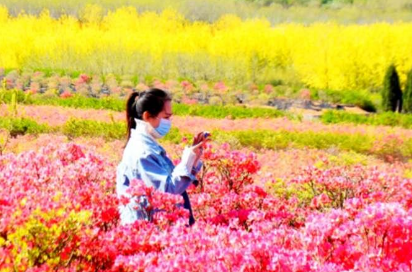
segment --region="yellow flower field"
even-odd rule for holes
[[[247,20],[243,21],[234,15],[226,15],[214,23],[198,22],[191,22],[173,10],[166,10],[159,14],[149,12],[139,13],[132,7],[120,8],[103,16],[102,8],[98,6],[88,6],[82,21],[74,17],[66,16],[55,19],[46,10],[39,16],[35,16],[22,14],[16,17],[9,16],[6,7],[0,8],[0,68],[11,69],[46,69],[52,71],[79,71],[100,74],[131,74],[143,79],[149,77],[215,81],[222,80],[235,83],[255,82],[264,83],[278,79],[285,74],[293,75],[299,81],[312,88],[326,88],[339,90],[354,89],[373,89],[381,86],[385,70],[391,63],[395,63],[400,74],[401,82],[405,81],[407,71],[412,68],[412,23],[379,23],[367,25],[341,25],[330,22],[305,25],[292,23],[273,26],[265,19]]]

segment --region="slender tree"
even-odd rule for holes
[[[394,65],[388,67],[384,80],[382,94],[382,107],[384,111],[393,111],[393,112],[397,111],[401,112],[402,108],[402,92],[400,87],[399,78],[398,74]]]
[[[407,79],[405,89],[403,95],[403,111],[406,113],[412,113],[412,69],[408,72]]]

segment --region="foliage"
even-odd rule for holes
[[[294,147],[301,148],[305,147],[317,149],[325,149],[335,147],[344,150],[351,150],[360,153],[368,153],[373,144],[373,138],[366,135],[336,134],[338,133],[320,132],[308,131],[302,132],[282,130],[275,131],[265,130],[250,130],[248,131],[232,131],[227,134],[237,138],[241,146],[259,149],[284,149],[290,147]],[[213,131],[213,135],[219,136],[221,134],[226,132]]]
[[[83,147],[73,144],[49,144],[36,153],[32,151],[16,155],[11,154],[0,156],[0,183],[4,189],[0,191],[0,209],[2,216],[0,223],[0,269],[19,271],[160,271],[176,271],[176,266],[186,271],[207,271],[209,266],[218,271],[236,270],[255,271],[328,271],[377,269],[381,271],[408,270],[411,262],[412,204],[410,200],[411,180],[402,178],[394,171],[384,172],[359,166],[330,168],[326,159],[322,166],[306,168],[294,178],[282,181],[272,195],[254,183],[254,176],[261,167],[255,155],[230,150],[227,146],[207,146],[204,155],[205,169],[200,175],[200,186],[190,188],[189,193],[197,221],[193,227],[186,227],[187,211],[180,209],[181,197],[155,191],[134,179],[129,190],[132,196],[149,195],[150,206],[162,209],[152,222],[142,221],[123,226],[119,225],[118,204],[129,199],[115,196],[115,166]]]
[[[236,106],[224,106],[202,105],[197,104],[193,105],[174,103],[173,106],[173,111],[174,115],[183,116],[200,116],[210,118],[225,118],[227,117],[235,119],[250,118],[255,118],[259,117],[270,118],[282,117],[287,115],[286,113],[275,109],[254,107]],[[55,97],[31,96],[24,95],[24,91],[16,91],[17,95],[17,102],[30,105],[50,105],[86,109],[104,109],[118,111],[124,111],[125,107],[125,100],[110,97],[106,98],[98,98],[86,97],[79,95],[74,95],[64,99]],[[4,102],[11,102],[11,95],[12,91],[4,91]]]
[[[378,97],[374,94],[368,91],[362,90],[346,90],[342,91],[330,90],[312,90],[311,93],[311,100],[319,100],[325,102],[330,102],[336,104],[341,104],[352,105],[357,106],[362,109],[369,112],[377,112],[376,106]]]
[[[79,71],[108,77],[112,75],[133,75],[124,79],[122,86],[130,86],[134,81],[145,82],[155,79],[187,79],[194,82],[200,81],[217,82],[224,80],[232,84],[265,84],[286,78],[279,78],[283,73],[297,75],[294,81],[312,88],[340,90],[378,89],[382,87],[382,79],[388,66],[393,62],[399,71],[401,86],[405,81],[407,72],[412,65],[412,59],[407,53],[411,45],[411,23],[379,23],[360,25],[345,25],[332,22],[326,22],[307,25],[303,24],[286,23],[274,26],[265,18],[244,20],[234,15],[225,15],[212,23],[196,21],[192,22],[174,10],[166,9],[159,13],[151,12],[139,13],[134,7],[123,7],[101,15],[97,7],[95,12],[91,12],[90,20],[83,20],[73,16],[64,16],[54,19],[47,10],[37,16],[21,14],[16,17],[8,16],[7,10],[0,13],[0,34],[3,38],[0,42],[0,67],[28,71],[34,69],[40,69],[78,75]],[[112,44],[108,48],[101,44]],[[94,92],[84,88],[83,92]],[[32,82],[34,86],[40,82]]]
[[[39,124],[33,120],[28,118],[21,118],[5,117],[1,117],[0,120],[0,128],[9,131],[10,135],[10,136],[14,137],[18,135],[30,134],[34,134],[45,133],[51,131],[51,130],[48,126],[43,124]]]
[[[412,113],[412,69],[408,72],[406,83],[403,95],[403,111],[406,113]]]
[[[244,19],[250,19],[264,17],[273,23],[291,22],[310,23],[329,20],[345,23],[368,23],[385,21],[390,22],[397,20],[410,21],[411,16],[409,11],[411,7],[409,0],[378,1],[374,0],[227,0],[223,1],[211,0],[166,0],[162,1],[150,0],[119,0],[115,2],[108,0],[73,0],[66,2],[59,0],[42,0],[38,1],[22,0],[3,0],[2,4],[6,5],[13,17],[23,12],[37,15],[41,13],[46,6],[54,17],[64,14],[75,15],[84,22],[88,22],[100,19],[109,11],[124,6],[132,6],[140,12],[152,11],[159,12],[167,8],[172,8],[176,9],[191,21],[199,21],[214,22],[229,11]]]
[[[104,109],[119,111],[123,111],[125,108],[125,100],[121,99],[107,98],[91,98],[93,97],[88,98],[80,95],[75,95],[62,99],[57,97],[53,97],[49,98],[45,97],[38,97],[32,96],[31,98],[21,102],[25,104],[44,105],[51,105],[67,107],[79,108]]]
[[[229,106],[195,105],[190,105],[174,103],[173,107],[174,115],[181,116],[200,116],[210,118],[229,118],[233,119],[254,118],[273,118],[285,116],[290,119],[296,119],[292,115],[278,110],[258,107],[252,108],[241,106]],[[21,91],[16,91],[18,102],[29,105],[51,105],[83,109],[102,109],[118,111],[124,111],[124,99],[108,98],[100,98],[100,99],[75,95],[69,98],[62,99],[57,97],[53,98],[48,98],[41,96],[30,96]],[[412,128],[412,122],[411,116],[403,114],[394,114],[390,112],[367,115],[355,114],[349,112],[328,110],[323,113],[320,119],[323,123],[328,124],[348,123],[372,125],[376,126],[380,125],[387,126],[397,126],[405,128]],[[4,91],[0,93],[3,94],[4,102],[10,103],[12,91]]]
[[[90,137],[101,137],[107,139],[120,139],[124,138],[127,130],[125,122],[115,122],[109,123],[93,121],[94,120],[69,119],[62,128],[62,133],[70,137],[70,138],[83,136]]]
[[[362,154],[370,154],[378,156],[390,161],[397,160],[404,160],[408,158],[412,158],[412,138],[402,139],[398,134],[388,133],[383,133],[380,135],[332,131],[302,130],[288,130],[284,128],[275,130],[260,129],[248,130],[230,130],[228,131],[216,130],[211,131],[214,140],[220,143],[228,142],[234,147],[245,147],[255,149],[270,149],[275,150],[291,148],[302,148],[323,149],[336,148],[343,151],[351,151]],[[126,130],[125,122],[106,122],[91,120],[86,120],[75,118],[70,118],[61,126],[50,127],[46,125],[40,124],[33,120],[28,118],[22,118],[0,117],[0,128],[6,129],[13,138],[18,135],[29,134],[47,133],[51,132],[64,134],[70,138],[83,137],[100,137],[106,140],[125,140]],[[180,131],[174,127],[169,134],[161,141],[165,142],[178,143],[183,139],[189,139],[192,135],[186,131]]]
[[[395,67],[396,66],[392,65],[388,67],[385,77],[382,92],[382,107],[384,111],[389,111],[396,112],[394,111],[402,112],[402,91],[400,86],[399,77]]]
[[[287,113],[275,109],[265,108],[253,107],[235,106],[225,106],[203,105],[195,105],[175,104],[173,107],[177,115],[190,116],[200,116],[208,118],[215,118],[219,119],[224,118],[238,119],[251,118],[275,118],[279,117],[288,116]]]
[[[383,113],[366,115],[356,114],[340,111],[334,110],[336,111],[329,110],[322,114],[320,118],[321,121],[326,124],[350,123],[355,124],[363,124],[377,126],[397,126],[409,129],[412,127],[412,116],[404,114],[399,114],[391,112],[387,112]]]
[[[4,155],[2,154],[5,152],[8,142],[9,144],[10,136],[10,132],[6,129],[2,128],[4,129],[0,129],[0,155]]]
[[[169,79],[163,82],[157,79],[147,80],[145,85],[134,76],[123,75],[117,76],[112,75],[104,76],[81,74],[74,76],[62,75],[54,71],[47,72],[43,71],[25,72],[11,70],[4,73],[3,84],[4,94],[0,93],[0,101],[10,101],[10,90],[17,90],[19,96],[27,96],[18,98],[19,102],[27,99],[27,103],[33,102],[31,98],[40,99],[45,103],[55,103],[54,100],[59,96],[68,100],[66,103],[71,104],[71,100],[76,96],[95,98],[102,98],[103,101],[95,101],[93,107],[110,107],[114,109],[121,109],[123,105],[112,102],[118,98],[123,98],[134,90],[141,91],[151,87],[169,90],[175,103],[193,105],[199,104],[220,105],[255,104],[262,106],[267,106],[271,99],[282,97],[295,99],[302,98],[301,94],[309,91],[309,97],[313,100],[319,100],[323,102],[352,104],[368,111],[376,111],[375,105],[379,104],[381,97],[377,93],[373,93],[367,90],[337,90],[313,88],[309,90],[294,80],[293,71],[289,76],[285,70],[281,76],[289,79],[278,80],[272,80],[270,84],[261,84],[257,85],[239,82],[229,84],[222,81],[215,83],[202,80],[194,82],[183,80],[178,81]],[[85,103],[78,100],[76,104]],[[24,91],[24,95],[18,91]]]

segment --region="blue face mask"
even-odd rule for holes
[[[167,119],[161,118],[159,126],[156,128],[155,129],[155,130],[159,135],[163,137],[164,136],[170,131],[171,127],[171,121]]]

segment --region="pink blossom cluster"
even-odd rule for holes
[[[288,148],[279,150],[259,150],[256,155],[261,167],[254,177],[254,183],[262,186],[269,181],[276,179],[289,179],[299,174],[303,168],[313,165],[323,164],[324,161],[328,161],[328,166],[337,166],[359,164],[370,165],[384,172],[394,170],[396,175],[412,177],[410,169],[412,169],[412,161],[406,162],[398,161],[394,163],[387,163],[373,156],[362,155],[350,152],[345,152],[334,149],[322,150],[301,148],[297,149]],[[4,152],[20,153],[26,151],[32,150],[36,151],[49,144],[60,145],[64,143],[73,142],[77,144],[87,146],[88,150],[92,151],[104,156],[104,159],[117,163],[121,158],[123,149],[125,144],[125,140],[117,140],[109,141],[99,138],[82,137],[71,139],[63,135],[51,134],[32,135],[28,134],[26,135],[20,135],[15,138],[10,138]],[[162,143],[171,158],[176,160],[182,154],[183,148],[183,144]],[[245,153],[250,152],[246,147],[238,151]]]
[[[30,118],[35,120],[36,122],[53,126],[59,126],[63,125],[71,118],[81,119],[86,120],[93,120],[103,122],[112,122],[112,118],[116,121],[125,121],[124,113],[117,112],[109,110],[81,109],[72,108],[55,106],[43,105],[34,106],[32,105],[18,105],[18,116]],[[8,105],[2,104],[0,107],[0,116],[5,116],[9,113],[8,109]]]
[[[356,199],[365,205],[380,202],[394,202],[402,204],[406,208],[412,208],[412,191],[407,190],[412,187],[412,180],[402,177],[395,168],[382,171],[375,166],[367,167],[361,165],[347,166],[334,166],[328,167],[329,161],[325,158],[323,167],[309,166],[305,168],[299,173],[287,181],[287,185],[292,186],[300,192],[306,191],[310,197],[312,207],[319,209],[324,207],[343,208],[347,200]],[[406,189],[400,191],[399,188]]]
[[[199,184],[188,189],[197,223],[191,227],[187,227],[187,211],[181,208],[182,199],[178,196],[162,193],[146,187],[139,180],[133,180],[129,192],[133,197],[148,196],[149,208],[160,210],[152,221],[140,221],[124,226],[119,224],[118,204],[130,200],[115,195],[115,165],[82,146],[71,143],[49,146],[15,155],[10,153],[0,157],[0,270],[11,271],[267,271],[411,271],[412,264],[412,181],[393,173],[364,167],[308,167],[284,184],[297,189],[286,195],[269,193],[253,181],[261,166],[255,154],[230,150],[228,146],[207,146],[204,152],[204,169],[198,174]]]

